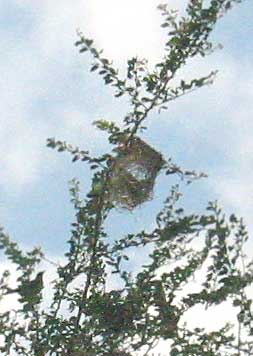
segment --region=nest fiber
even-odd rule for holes
[[[110,184],[110,199],[117,207],[124,208],[131,210],[137,206],[152,198],[153,194],[153,189],[156,177],[165,162],[160,154],[138,137],[134,137],[131,141],[120,145],[116,150],[117,154],[113,163]]]

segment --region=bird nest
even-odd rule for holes
[[[138,137],[135,137],[128,142],[120,145],[116,148],[117,155],[113,161],[109,191],[110,201],[116,206],[120,208],[124,208],[131,210],[143,203],[153,198],[153,189],[156,177],[161,169],[165,162],[160,154]]]

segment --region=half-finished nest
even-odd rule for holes
[[[117,147],[115,150],[117,154],[113,161],[109,187],[109,193],[110,201],[116,206],[120,208],[124,208],[131,210],[150,199],[152,199],[153,193],[153,189],[156,177],[161,169],[165,162],[160,154],[138,137],[134,137],[129,141],[127,141]]]

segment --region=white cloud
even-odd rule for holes
[[[29,105],[27,101],[32,98],[32,94],[27,92],[24,88],[29,87],[29,80],[26,80],[30,74],[26,72],[20,73],[15,71],[13,64],[6,63],[4,70],[8,73],[6,80],[2,80],[0,84],[3,95],[3,100],[1,103],[1,121],[0,144],[1,152],[0,163],[2,168],[0,180],[1,185],[5,186],[8,182],[12,185],[22,184],[26,182],[28,177],[32,175],[34,170],[30,153],[33,146],[29,146],[33,138],[28,122],[26,118]],[[13,70],[14,72],[13,77],[11,74]],[[5,88],[8,83],[8,89]]]
[[[0,158],[0,164],[2,168],[0,183],[2,189],[18,192],[28,185],[32,186],[39,180],[41,168],[47,158],[45,147],[45,140],[47,136],[70,137],[70,130],[76,138],[80,134],[81,122],[81,116],[78,112],[78,108],[74,109],[67,104],[62,109],[58,110],[60,121],[43,121],[46,101],[51,106],[50,99],[69,77],[66,73],[61,73],[61,62],[68,64],[75,58],[69,54],[76,39],[75,29],[78,27],[98,38],[98,43],[112,51],[116,58],[121,58],[130,54],[132,46],[135,52],[140,49],[140,53],[146,49],[146,54],[156,53],[157,39],[156,25],[159,28],[156,16],[158,13],[155,8],[158,2],[154,0],[147,3],[142,1],[130,3],[126,2],[119,6],[118,2],[110,1],[105,4],[97,1],[78,1],[73,4],[67,1],[56,1],[52,2],[48,0],[42,3],[14,2],[18,10],[22,13],[24,18],[18,26],[22,30],[27,29],[19,34],[16,39],[10,31],[2,34],[1,42],[2,50],[6,55],[1,58],[2,75],[0,85],[2,95],[1,106],[1,116],[0,146],[2,154]],[[89,144],[96,146],[99,141],[99,136],[91,126],[83,125],[84,137],[89,138]],[[122,32],[115,32],[115,26],[121,28]],[[118,41],[123,43],[122,50],[119,49]],[[52,105],[52,117],[57,113]],[[143,10],[142,25],[139,18]],[[113,17],[108,16],[113,10]],[[58,78],[63,82],[55,82]],[[15,30],[14,26],[11,31]]]
[[[78,6],[72,6],[68,1],[55,3],[47,1],[42,4],[22,2],[15,2],[19,9],[24,12],[24,16],[29,14],[30,20],[34,21],[35,25],[22,34],[18,34],[16,39],[11,32],[2,33],[1,46],[5,56],[1,57],[1,69],[2,73],[0,81],[1,94],[0,141],[1,155],[0,159],[1,171],[0,181],[1,189],[17,193],[27,186],[38,182],[42,168],[47,158],[45,143],[47,137],[53,135],[59,128],[64,131],[63,122],[49,122],[43,121],[47,107],[41,103],[50,102],[50,97],[55,94],[58,84],[63,85],[63,83],[52,82],[57,75],[54,63],[56,57],[59,61],[64,52],[66,57],[72,47],[75,35],[75,21],[81,13],[80,9],[81,1]],[[22,30],[23,23],[20,26]],[[65,130],[69,129],[68,125]]]
[[[40,105],[40,98],[48,98],[48,106],[52,95],[68,76],[60,77],[61,66],[59,69],[59,77],[62,83],[53,82],[58,75],[52,75],[57,69],[55,64],[62,60],[68,62],[74,61],[70,54],[74,40],[76,27],[86,30],[109,55],[119,61],[137,53],[154,59],[160,56],[161,52],[160,40],[162,36],[159,27],[161,18],[156,8],[160,1],[136,1],[120,2],[113,0],[102,2],[97,0],[77,1],[74,6],[67,1],[57,1],[53,3],[49,0],[42,3],[15,2],[20,9],[31,13],[35,24],[33,28],[17,41],[9,34],[2,35],[2,46],[5,56],[1,58],[2,75],[0,82],[2,97],[1,103],[0,162],[2,169],[0,179],[1,187],[19,191],[25,186],[35,184],[39,180],[41,168],[48,156],[45,149],[45,138],[54,135],[75,142],[82,133],[84,141],[96,147],[100,140],[101,135],[83,118],[88,115],[68,103],[57,108],[52,107],[52,117],[59,116],[58,120],[43,122],[43,110],[48,108],[42,105],[39,111],[39,118],[34,113],[34,106]],[[170,118],[175,114],[180,118],[176,125],[194,139],[193,151],[204,145],[223,153],[227,159],[225,167],[217,167],[220,173],[216,182],[209,180],[212,188],[228,205],[240,207],[242,214],[250,217],[252,210],[252,157],[251,118],[253,110],[252,100],[253,88],[253,78],[251,74],[251,63],[242,58],[243,63],[229,56],[225,51],[221,52],[187,67],[182,73],[190,78],[196,73],[203,74],[212,69],[219,68],[220,72],[212,88],[188,96],[170,107]],[[172,7],[178,7],[179,2],[171,2]],[[168,125],[174,124],[167,120],[167,113],[164,117]],[[52,165],[55,170],[55,161]]]
[[[204,166],[209,178],[205,181],[214,199],[218,199],[227,211],[235,210],[239,215],[245,216],[247,223],[251,224],[250,229],[253,229],[252,223],[253,201],[253,181],[252,176],[253,154],[252,134],[253,130],[252,118],[253,114],[253,104],[252,100],[253,90],[253,78],[250,61],[245,57],[239,60],[232,57],[225,50],[217,52],[210,57],[198,61],[193,65],[188,66],[182,71],[182,75],[191,78],[198,77],[218,68],[219,72],[213,85],[208,88],[200,89],[196,92],[175,101],[169,108],[169,115],[165,112],[160,118],[180,139],[185,141],[181,149],[188,155],[193,165],[197,163]]]
[[[141,57],[156,57],[161,55],[161,46],[158,38],[162,36],[159,32],[160,22],[160,17],[156,7],[160,1],[154,0],[149,1],[139,0],[140,1],[133,0],[123,1],[111,0],[104,2],[98,0],[94,0],[88,3],[88,8],[90,12],[90,19],[89,28],[99,46],[105,50],[106,55],[118,61],[126,60],[126,58],[138,55]]]
[[[251,230],[253,229],[252,219],[253,207],[253,181],[252,176],[253,154],[252,134],[253,130],[252,118],[253,114],[253,104],[252,100],[253,90],[253,77],[248,62],[240,63],[234,63],[234,67],[228,66],[231,70],[226,80],[226,76],[218,84],[218,91],[216,98],[220,95],[224,100],[225,104],[217,102],[218,107],[221,111],[221,115],[224,119],[224,133],[221,133],[214,141],[213,145],[219,146],[224,155],[224,166],[216,167],[219,172],[217,177],[213,177],[213,181],[211,183],[216,194],[225,205],[234,210],[240,215],[244,216]],[[241,69],[242,64],[244,68],[243,73]]]

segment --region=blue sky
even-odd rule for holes
[[[84,194],[89,188],[91,175],[84,164],[72,164],[70,156],[58,153],[46,148],[46,139],[53,136],[89,150],[94,155],[109,149],[105,135],[92,126],[93,121],[102,118],[120,122],[128,109],[127,101],[113,99],[110,88],[104,86],[100,78],[88,72],[91,59],[88,55],[80,55],[74,45],[77,27],[94,39],[98,48],[103,48],[107,56],[114,60],[115,65],[123,70],[127,58],[137,55],[147,57],[152,64],[163,55],[164,31],[159,27],[161,19],[156,7],[161,2],[154,0],[103,1],[95,0],[56,0],[32,1],[11,0],[0,3],[0,41],[1,49],[0,66],[1,70],[0,83],[1,98],[0,107],[0,223],[15,241],[26,247],[40,245],[51,259],[59,260],[67,247],[65,243],[69,235],[70,225],[74,218],[69,196],[67,182],[74,177],[79,177]],[[215,42],[224,44],[224,49],[216,51],[213,55],[189,64],[182,73],[188,78],[207,73],[218,68],[219,74],[213,85],[177,100],[161,115],[153,112],[147,122],[148,130],[143,137],[166,157],[171,157],[182,167],[206,172],[210,177],[184,189],[183,205],[191,212],[203,212],[209,200],[218,200],[228,213],[235,212],[245,218],[251,233],[253,229],[252,215],[253,209],[253,124],[252,120],[253,114],[253,32],[252,17],[253,3],[247,0],[237,6],[219,22],[213,34]],[[115,235],[152,226],[153,218],[165,199],[172,182],[171,178],[160,176],[157,181],[154,199],[132,214],[116,211],[108,219],[107,226]],[[182,9],[186,1],[171,1],[171,7]],[[0,255],[0,268],[5,259]]]
[[[1,223],[13,238],[25,245],[41,245],[47,253],[54,255],[65,250],[64,242],[68,234],[73,213],[69,200],[67,181],[76,175],[80,179],[84,192],[89,188],[89,173],[83,164],[71,164],[68,154],[58,154],[45,147],[47,137],[56,137],[90,150],[92,154],[100,153],[107,149],[106,136],[95,130],[91,123],[95,120],[101,118],[120,122],[128,108],[126,101],[113,99],[110,88],[104,86],[101,80],[89,72],[90,55],[79,55],[73,44],[76,39],[76,28],[80,28],[86,34],[94,38],[98,48],[103,48],[107,56],[113,59],[116,66],[123,69],[127,58],[136,55],[145,56],[153,63],[163,55],[163,42],[165,34],[159,26],[161,19],[156,7],[160,2],[154,0],[122,1],[110,0],[103,2],[97,0],[75,1],[74,5],[68,1],[54,1],[32,2],[15,0],[1,3],[1,77],[0,82],[2,98],[1,103],[0,135],[1,141],[0,209]],[[252,162],[252,110],[253,79],[252,68],[253,46],[253,28],[251,18],[252,3],[245,1],[220,21],[213,35],[215,42],[223,44],[225,48],[204,59],[191,63],[182,72],[188,78],[216,69],[220,71],[214,85],[179,99],[170,105],[169,110],[160,115],[152,113],[148,121],[148,131],[143,137],[166,157],[171,157],[182,167],[205,171],[210,177],[187,189],[184,204],[194,210],[203,210],[209,200],[218,199],[227,212],[235,211],[244,217],[252,229],[251,217],[253,205]],[[156,210],[169,189],[170,179],[160,177],[154,201],[137,210],[135,216],[124,215],[125,219],[132,220],[131,227],[138,229],[147,214],[150,222]],[[172,7],[183,8],[185,1],[170,1]]]

